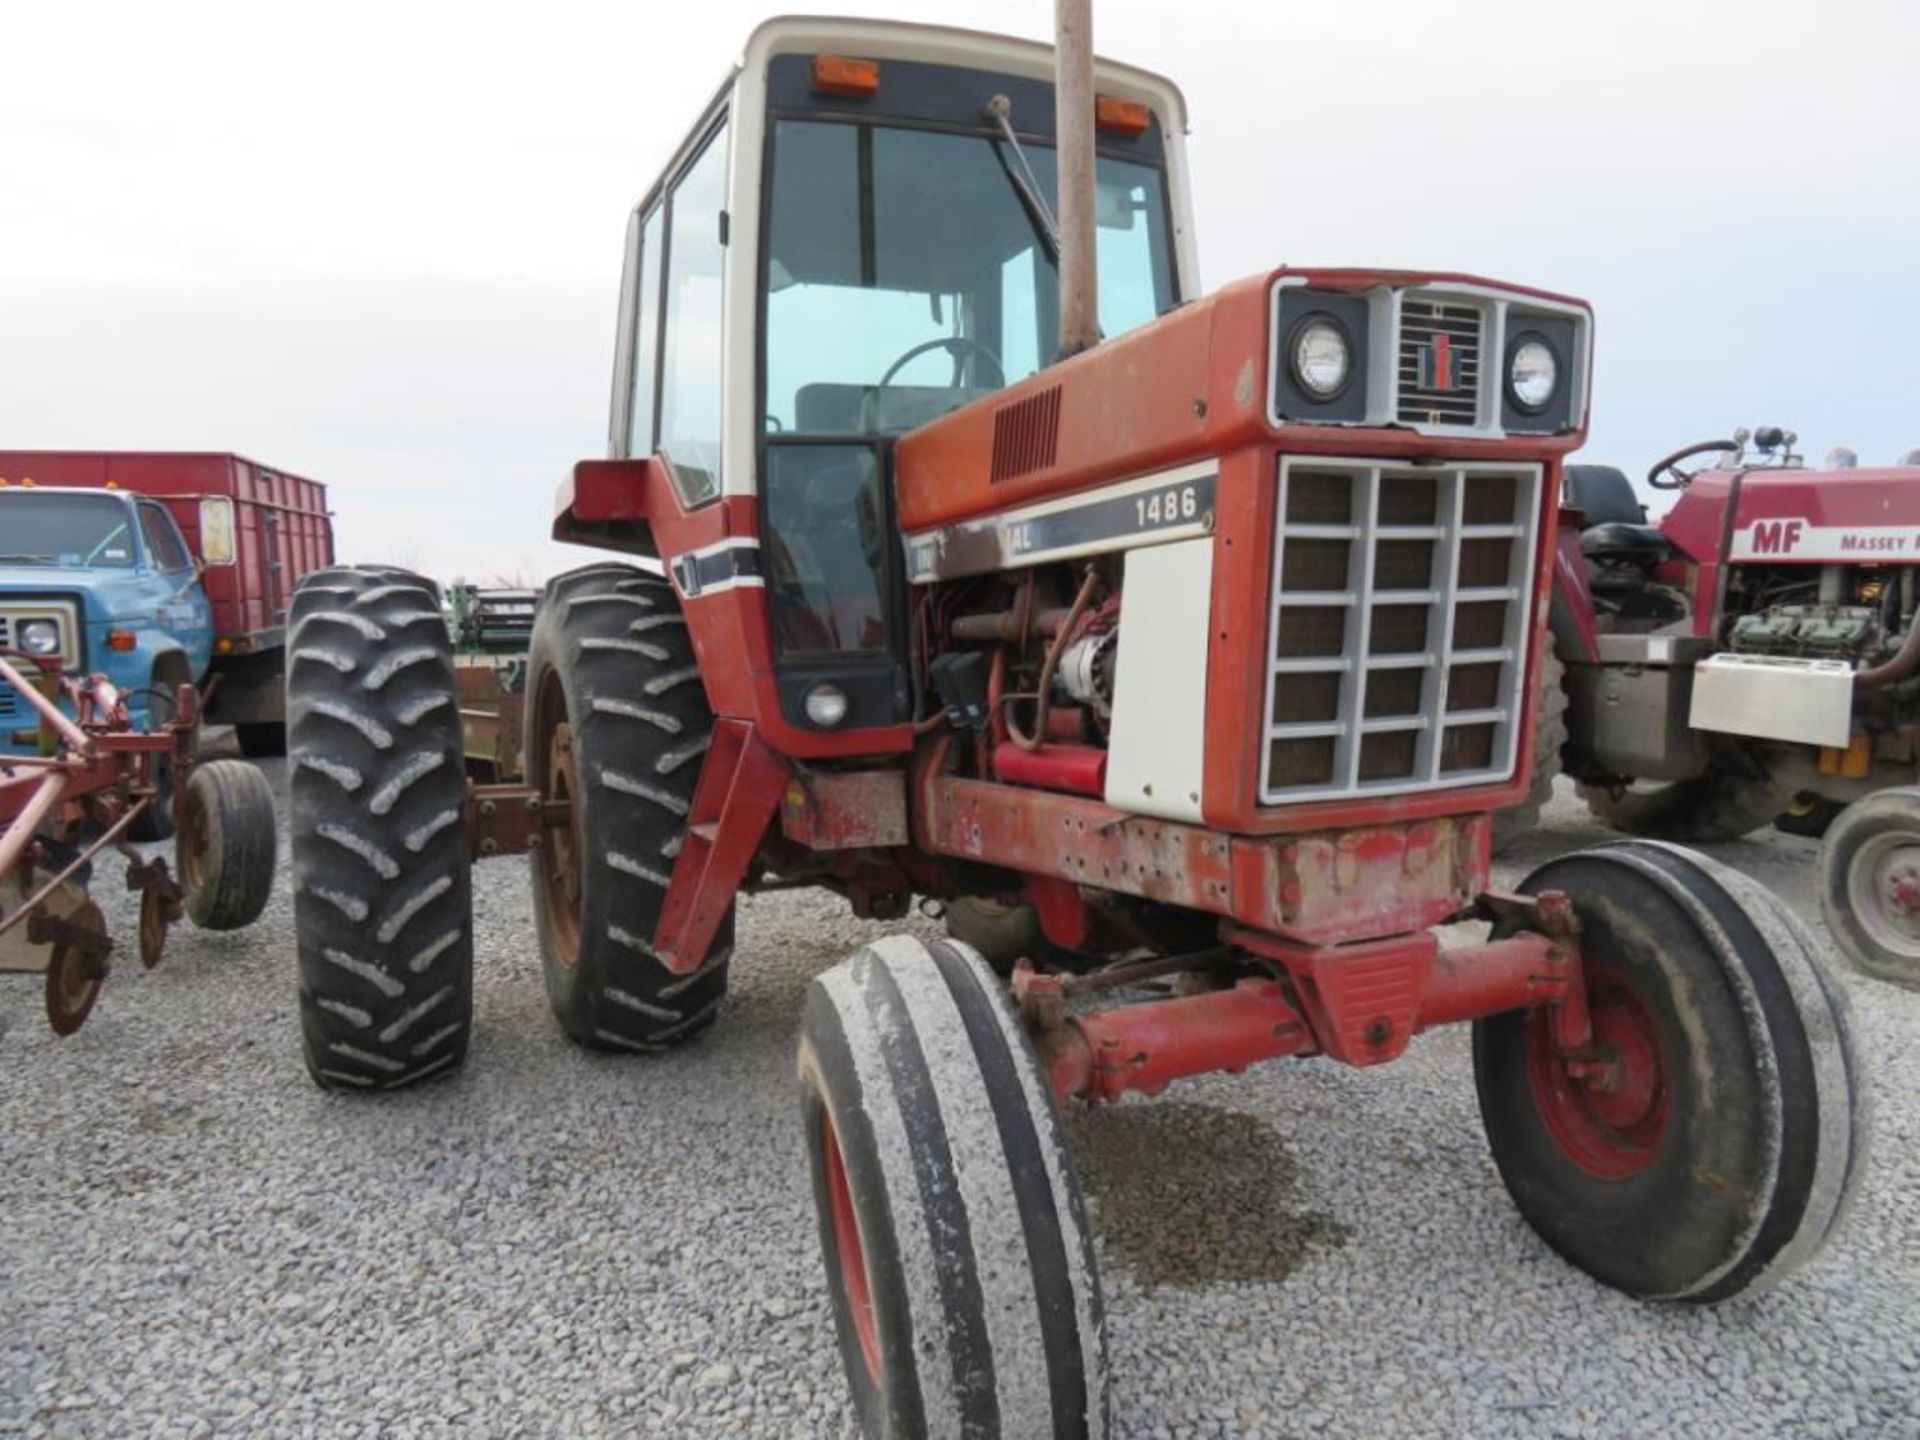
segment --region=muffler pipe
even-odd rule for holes
[[[1095,102],[1090,0],[1056,0],[1056,147],[1059,245],[1059,346],[1062,359],[1095,346],[1100,340],[1097,294],[1095,194]]]

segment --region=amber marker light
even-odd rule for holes
[[[1095,95],[1095,124],[1099,130],[1136,136],[1145,132],[1150,126],[1150,110],[1145,104],[1123,100],[1107,95]]]
[[[867,98],[877,93],[880,82],[879,65],[873,61],[824,54],[815,57],[812,69],[812,89],[819,93],[856,98]]]

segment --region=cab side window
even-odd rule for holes
[[[673,186],[668,200],[658,446],[671,460],[688,504],[699,504],[721,491],[723,271],[725,252],[720,229],[726,202],[727,138],[724,124],[708,139],[703,150]]]
[[[143,501],[139,506],[141,528],[150,563],[156,568],[166,572],[190,568],[192,561],[174,521],[162,506]]]
[[[637,458],[651,457],[656,448],[656,410],[659,346],[659,313],[664,207],[657,204],[648,214],[641,228],[632,359],[632,392],[628,416],[627,456]]]

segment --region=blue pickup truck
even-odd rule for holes
[[[321,487],[229,455],[165,455],[62,452],[0,452],[0,649],[59,658],[67,670],[104,674],[126,697],[136,727],[167,719],[179,684],[213,686],[205,717],[213,724],[234,724],[243,753],[258,755],[284,751],[284,613],[297,578],[331,559],[331,535]],[[31,750],[38,743],[32,715],[8,687],[0,687],[0,755]],[[143,814],[147,838],[162,838],[171,818],[163,806]]]

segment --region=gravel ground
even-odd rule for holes
[[[523,874],[512,861],[481,869],[475,1051],[456,1079],[378,1101],[322,1095],[298,1059],[289,909],[283,892],[255,930],[229,937],[180,930],[157,972],[123,962],[82,1034],[59,1042],[43,1026],[36,983],[0,986],[0,1432],[36,1435],[533,1434],[840,1436],[848,1430],[795,1122],[792,1054],[798,1006],[808,978],[874,933],[823,896],[773,896],[744,907],[734,991],[715,1033],[659,1062],[587,1055],[566,1043],[547,1015]],[[1595,1286],[1544,1249],[1511,1210],[1477,1122],[1464,1032],[1424,1037],[1401,1064],[1364,1072],[1313,1061],[1187,1083],[1162,1099],[1076,1117],[1071,1127],[1103,1252],[1119,1436],[1920,1437],[1920,995],[1851,979],[1860,1039],[1878,1097],[1875,1164],[1848,1231],[1816,1264],[1769,1295],[1719,1311],[1640,1306]],[[1813,843],[1771,834],[1715,849],[1812,916]],[[1603,837],[1563,795],[1506,880],[1548,855]],[[133,913],[114,883],[99,888],[130,955]]]

